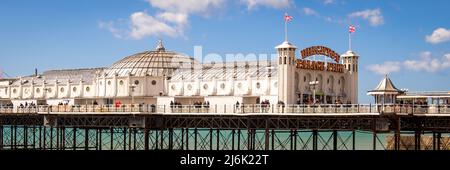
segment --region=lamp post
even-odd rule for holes
[[[311,86],[313,86],[313,104],[317,103],[316,102],[316,95],[315,92],[316,94],[316,90],[315,86],[319,84],[319,81],[310,81],[309,84]]]

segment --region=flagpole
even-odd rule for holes
[[[353,50],[352,49],[351,44],[351,32],[349,32],[349,51]]]
[[[285,41],[287,42],[288,41],[287,28],[287,22],[285,19]]]

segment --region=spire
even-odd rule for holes
[[[159,40],[157,46],[156,47],[156,51],[165,51],[165,49],[163,45],[163,41],[161,40]]]

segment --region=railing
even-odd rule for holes
[[[162,114],[165,113],[236,113],[240,114],[253,113],[276,113],[313,114],[317,114],[321,113],[325,114],[340,113],[392,113],[415,114],[450,114],[450,105],[391,105],[357,104],[338,104],[310,105],[293,105],[257,104],[235,105],[174,105],[170,106],[166,105],[145,105],[137,104],[135,105],[122,105],[118,106],[114,105],[59,105],[55,106],[45,105],[22,107],[0,107],[0,113],[44,113],[59,113],[63,112],[82,113],[158,113]]]

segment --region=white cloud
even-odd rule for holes
[[[101,29],[105,29],[109,31],[113,34],[113,36],[120,39],[124,38],[125,34],[123,31],[123,30],[117,28],[116,23],[116,22],[111,21],[109,22],[99,22],[99,26]]]
[[[323,4],[327,5],[331,4],[335,2],[334,0],[323,0]]]
[[[427,35],[425,39],[428,43],[436,44],[448,41],[450,41],[450,29],[441,28],[437,28],[439,29],[434,30],[432,34],[431,35]]]
[[[303,8],[303,11],[305,15],[319,16],[319,13],[312,9],[307,7]]]
[[[147,0],[150,4],[152,6],[160,9],[167,12],[176,13],[191,14],[206,15],[213,10],[221,7],[225,4],[225,0]]]
[[[368,21],[370,25],[374,26],[378,26],[384,24],[384,19],[382,15],[381,11],[378,7],[377,9],[369,9],[361,11],[354,12],[349,15],[349,17],[354,18],[361,18]]]
[[[166,18],[172,14],[166,14],[164,13],[155,17],[149,15],[145,12],[136,12],[131,14],[128,20],[118,19],[120,20],[105,22],[99,22],[99,26],[101,29],[105,29],[111,32],[114,37],[121,39],[134,39],[138,40],[146,37],[153,36],[165,36],[174,37],[183,36],[185,24],[187,24],[183,17],[179,16],[173,19],[169,20]]]
[[[241,2],[246,4],[249,10],[253,9],[259,6],[271,7],[272,8],[280,9],[289,7],[292,3],[292,0],[241,0]]]
[[[427,51],[426,51],[419,54],[420,58],[419,60],[407,60],[403,63],[406,69],[412,70],[415,71],[425,71],[431,73],[432,73],[449,68],[450,68],[450,54],[445,54],[442,58],[442,59],[437,58],[433,58],[431,52]]]
[[[303,13],[307,16],[311,16],[316,17],[330,23],[336,23],[341,24],[345,22],[344,20],[338,18],[334,18],[329,16],[322,16],[320,13],[313,9],[308,7],[304,7],[302,10]]]
[[[225,4],[225,0],[182,0],[184,1],[176,0],[146,0],[151,6],[160,10],[153,15],[151,15],[146,12],[136,12],[130,15],[130,18],[126,25],[118,24],[123,22],[119,21],[102,22],[99,23],[100,28],[110,31],[115,37],[120,38],[142,39],[143,38],[153,36],[161,36],[163,35],[171,37],[177,37],[184,36],[184,33],[189,24],[189,15],[195,15],[208,16],[212,11],[223,6]]]
[[[401,63],[400,62],[388,61],[383,64],[382,65],[378,64],[369,65],[367,68],[368,70],[380,75],[384,75],[399,71],[400,71],[401,67]]]
[[[188,24],[188,15],[181,13],[177,13],[166,12],[162,13],[158,13],[156,17],[162,20],[176,24],[180,26],[184,26],[184,25]]]
[[[130,36],[135,39],[141,39],[148,36],[153,36],[166,35],[171,37],[175,37],[181,34],[182,34],[182,30],[178,30],[174,27],[167,24],[151,16],[150,16],[143,12],[136,12],[131,15],[131,29]]]
[[[445,68],[450,68],[450,53],[446,54],[445,53],[443,60],[442,66]]]

